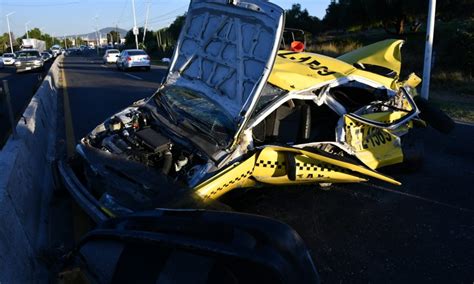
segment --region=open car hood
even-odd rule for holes
[[[166,80],[164,85],[173,85],[189,89],[204,96],[221,108],[225,114],[232,118],[235,128],[234,143],[248,120],[271,71],[279,45],[283,29],[284,17],[284,11],[278,6],[263,0],[232,1],[226,0],[191,0],[186,20],[177,43]]]

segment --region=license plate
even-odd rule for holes
[[[25,70],[31,70],[31,67],[26,67]]]

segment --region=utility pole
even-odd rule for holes
[[[31,21],[27,21],[29,22],[25,23],[25,28],[27,39],[29,39],[28,24],[32,22]]]
[[[147,5],[146,16],[145,21],[143,37],[143,45],[145,45],[145,41],[147,28],[149,12],[150,7],[151,3],[151,0],[147,3]]]
[[[135,0],[131,0],[132,2],[132,7],[134,22],[133,33],[135,37],[136,49],[138,49],[138,30],[136,21],[135,6]]]
[[[99,55],[99,45],[100,41],[99,38],[98,25],[97,23],[98,17],[96,14],[95,19],[94,17],[96,23],[95,24],[96,40],[96,47],[97,55]]]
[[[6,15],[8,30],[10,43],[11,53],[13,53],[14,52],[13,47],[12,35],[11,32],[10,27],[9,16],[13,15],[16,12],[12,12]]]
[[[436,4],[436,0],[430,0],[429,3],[427,30],[425,49],[424,61],[423,76],[421,97],[428,100],[429,94],[430,80],[431,74],[432,52],[433,46],[434,30],[435,22]]]
[[[65,34],[64,37],[64,45],[66,50],[68,48],[67,43],[67,38]]]
[[[116,30],[115,28],[116,33],[115,34],[117,38],[117,45],[121,44],[120,43],[120,37],[118,31],[118,23],[116,23]],[[115,43],[113,37],[112,40],[114,46],[115,48]]]

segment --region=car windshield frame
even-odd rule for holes
[[[120,51],[118,50],[109,50],[105,53],[110,54],[120,54]]]
[[[165,113],[172,112],[169,116],[170,121],[178,120],[175,123],[197,131],[215,142],[220,146],[226,147],[232,140],[236,130],[232,118],[214,102],[208,99],[205,95],[190,89],[178,86],[168,86],[155,94],[155,98],[156,103],[165,109]],[[162,105],[165,103],[166,107]]]
[[[1,56],[4,58],[15,58],[15,55],[11,53],[6,53]]]

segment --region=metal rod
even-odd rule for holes
[[[421,97],[428,100],[429,94],[430,83],[431,71],[432,55],[434,32],[435,22],[436,4],[436,0],[430,0],[429,3],[427,30],[425,49],[424,62],[422,88]]]
[[[14,118],[13,109],[12,109],[10,92],[9,89],[8,82],[7,80],[3,80],[3,88],[6,99],[6,103],[8,111],[9,119],[11,124],[12,134],[13,139],[17,139],[16,124]]]

